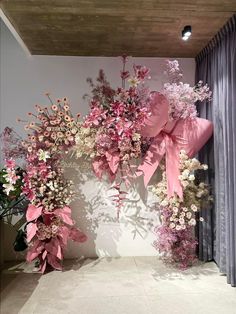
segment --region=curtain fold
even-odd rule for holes
[[[214,259],[218,265],[221,272],[227,274],[227,282],[236,287],[236,15],[234,15],[205,48],[200,53],[196,58],[196,81],[202,80],[209,85],[214,94],[211,102],[202,104],[199,108],[200,116],[213,121],[214,125],[214,137],[200,153],[199,157],[201,161],[208,163],[209,167],[207,181],[212,185],[215,199],[213,210],[202,211],[202,215],[205,219],[205,223],[199,226],[199,258],[206,261]]]

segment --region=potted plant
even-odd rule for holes
[[[3,230],[4,224],[9,224],[15,229],[17,233],[16,238],[13,245],[15,251],[23,251],[27,246],[25,236],[25,210],[27,206],[28,202],[22,194],[21,188],[23,181],[24,170],[19,167],[16,168],[15,161],[11,159],[6,162],[6,168],[0,169],[0,243],[0,264],[2,267],[4,260],[4,234]]]

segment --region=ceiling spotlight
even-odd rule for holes
[[[182,31],[182,38],[184,41],[188,40],[191,35],[192,32],[191,27],[192,26],[188,25],[187,26],[186,25]]]

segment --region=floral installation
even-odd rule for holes
[[[96,176],[101,179],[104,175],[108,176],[111,181],[115,181],[113,187],[117,191],[114,195],[114,201],[119,209],[122,206],[126,193],[121,186],[123,182],[128,188],[130,185],[130,181],[134,174],[135,163],[134,160],[142,156],[142,146],[145,142],[145,139],[141,137],[141,129],[150,113],[148,108],[149,98],[149,91],[144,84],[150,78],[149,71],[145,66],[133,65],[133,74],[126,70],[127,56],[122,57],[123,63],[123,68],[121,72],[122,86],[116,89],[112,89],[106,78],[104,72],[100,70],[96,86],[91,79],[87,79],[92,89],[92,97],[90,100],[90,112],[85,118],[78,133],[76,135],[76,146],[75,146],[77,157],[90,158]],[[124,87],[128,81],[128,88]]]
[[[167,186],[166,173],[164,163],[162,166],[162,180],[155,185],[152,190],[157,197],[157,204],[160,212],[161,226],[156,228],[157,239],[154,244],[158,251],[162,254],[162,258],[169,263],[174,263],[184,269],[191,265],[196,259],[196,248],[197,242],[194,235],[194,228],[197,222],[197,215],[202,209],[206,208],[208,204],[213,199],[210,195],[209,188],[205,183],[196,181],[194,173],[198,170],[207,170],[208,166],[199,162],[196,158],[190,159],[185,151],[181,149],[180,154],[180,174],[179,178],[183,189],[183,198],[181,198],[176,194],[168,199],[167,192]],[[204,221],[201,216],[198,221]]]
[[[51,103],[51,107],[44,107],[36,105],[37,114],[31,113],[27,114],[35,119],[25,125],[25,130],[28,131],[28,139],[22,142],[23,147],[27,150],[26,165],[26,173],[23,180],[22,192],[30,202],[26,212],[27,226],[27,239],[29,246],[27,257],[28,261],[38,260],[39,268],[44,273],[48,264],[55,269],[62,269],[63,253],[66,247],[68,238],[78,242],[84,242],[86,238],[85,234],[76,228],[71,217],[71,208],[69,207],[74,195],[72,181],[64,179],[63,170],[60,164],[64,154],[75,144],[75,136],[78,131],[78,115],[76,119],[73,118],[67,98],[58,99],[55,104],[47,93],[46,95]]]

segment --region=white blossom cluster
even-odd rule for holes
[[[95,157],[96,134],[96,130],[94,128],[86,127],[80,127],[77,134],[76,135],[75,139],[76,143],[75,152],[76,150],[76,156],[79,158],[83,156],[93,158]]]
[[[163,209],[161,217],[163,223],[167,223],[171,229],[182,230],[186,229],[187,226],[196,226],[196,212],[199,212],[203,206],[205,202],[212,200],[209,194],[209,190],[207,185],[204,182],[198,183],[195,182],[195,178],[194,171],[202,169],[207,170],[208,169],[207,165],[201,164],[196,158],[190,159],[185,152],[186,151],[181,150],[180,155],[180,174],[179,179],[181,183],[183,190],[183,200],[176,194],[172,197],[168,199],[167,192],[167,184],[166,171],[163,171],[162,176],[162,180],[153,187],[152,191],[157,197],[157,202],[159,206]],[[204,219],[200,218],[200,222]]]

